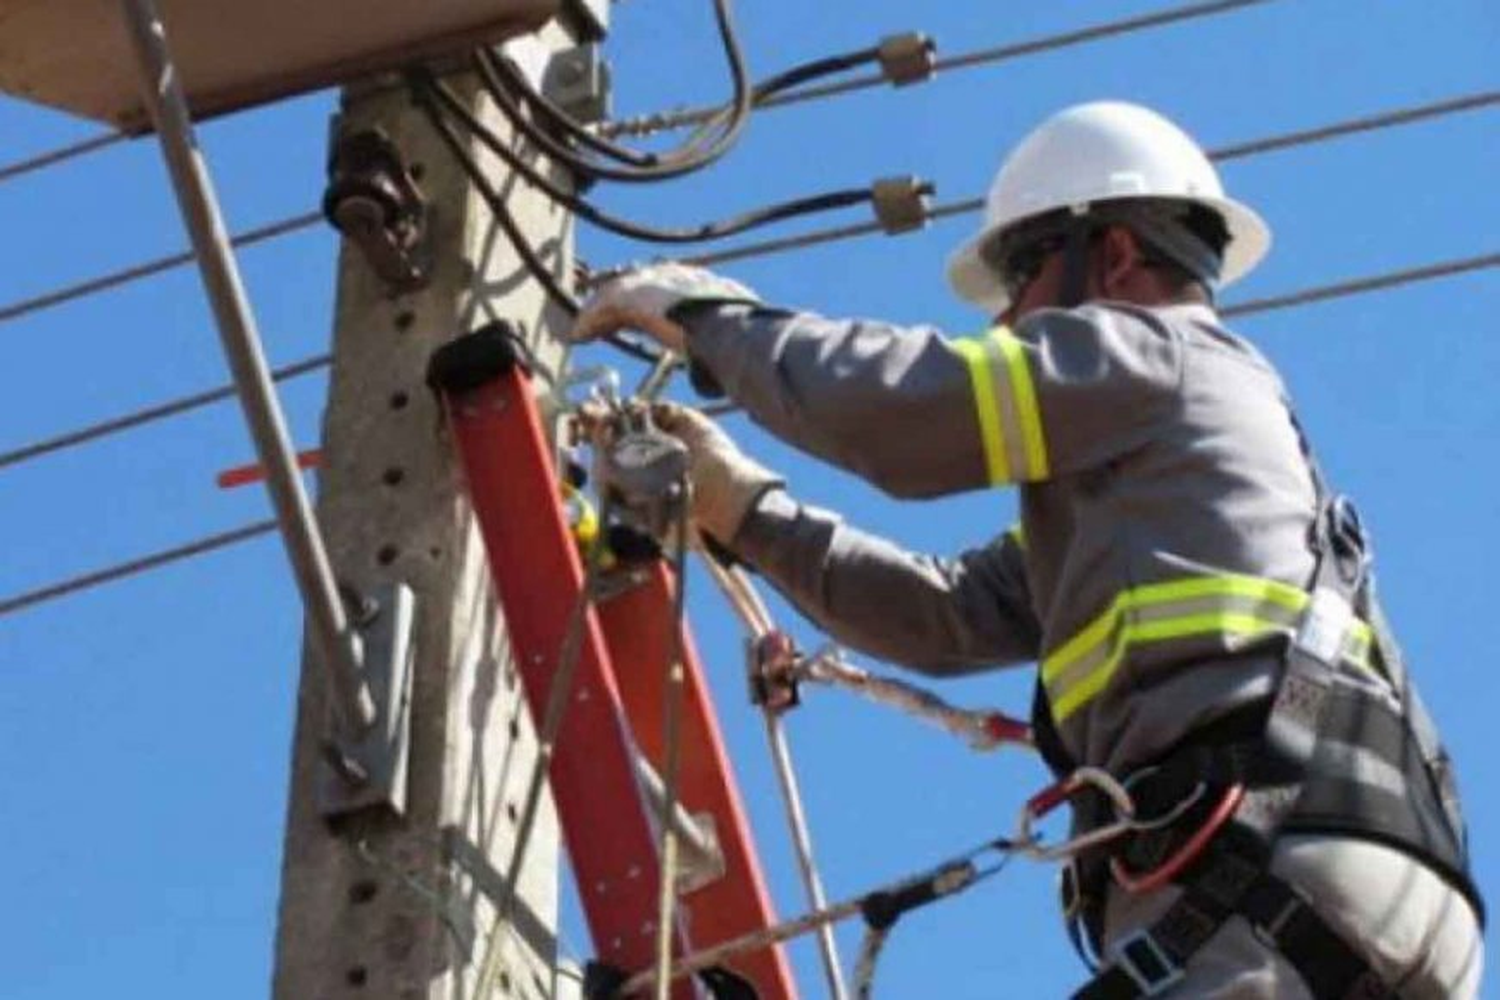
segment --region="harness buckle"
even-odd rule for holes
[[[1185,978],[1185,974],[1148,929],[1140,929],[1125,936],[1110,946],[1110,962],[1125,972],[1145,997],[1162,995]]]
[[[1293,642],[1294,647],[1327,665],[1335,666],[1341,661],[1346,640],[1355,619],[1354,611],[1348,600],[1330,588],[1321,586],[1313,590]]]

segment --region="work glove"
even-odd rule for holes
[[[745,455],[728,435],[709,418],[696,410],[671,403],[660,403],[653,406],[652,414],[657,428],[683,441],[689,451],[689,477],[692,490],[690,516],[696,528],[724,546],[731,544],[748,514],[765,493],[784,485],[784,479]]]
[[[642,266],[605,282],[589,298],[576,320],[568,339],[577,342],[589,341],[626,329],[639,331],[653,338],[666,350],[686,355],[686,331],[673,317],[674,309],[691,302],[741,303],[757,304],[761,301],[754,292],[744,285],[701,268],[677,263],[668,262]]]

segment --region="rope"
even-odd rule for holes
[[[1001,62],[1151,28],[1225,13],[1266,2],[1262,0],[1218,0],[1213,2],[1190,5],[1003,46],[937,59],[933,67],[939,72]],[[722,112],[722,107],[705,107],[671,112],[662,112],[605,124],[598,130],[607,139],[623,135],[646,136],[657,132],[703,124]],[[757,107],[773,107],[812,101],[879,86],[887,82],[884,75],[868,75],[845,81],[803,88],[764,100]]]
[[[658,893],[658,919],[656,945],[657,1000],[670,1000],[671,980],[667,973],[671,965],[679,848],[675,825],[671,820],[676,807],[681,765],[681,722],[686,683],[682,651],[682,631],[685,619],[686,561],[690,501],[688,480],[684,477],[681,482],[674,558],[675,586],[670,625],[669,653],[664,688],[665,711],[664,722],[663,801],[661,829],[661,857]]]
[[[810,908],[815,911],[827,908],[827,897],[817,866],[800,788],[789,745],[779,715],[768,705],[760,705],[762,718],[804,890]],[[703,562],[754,640],[759,640],[775,631],[769,609],[743,569],[725,566],[706,552]],[[836,1000],[845,1000],[847,993],[836,942],[830,925],[817,929],[819,951],[830,996]]]
[[[890,927],[906,912],[967,890],[1001,873],[1008,865],[1013,849],[1009,839],[996,839],[920,874],[891,882],[861,896],[807,912],[801,916],[717,944],[678,959],[667,969],[667,976],[673,980],[709,969],[736,955],[768,948],[861,914],[872,927]],[[618,987],[615,996],[630,996],[658,984],[658,969],[640,970]],[[982,868],[974,860],[988,853],[999,854],[999,861]]]

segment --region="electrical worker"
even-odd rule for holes
[[[770,308],[742,285],[695,268],[663,263],[632,271],[597,290],[576,324],[577,340],[635,328],[685,356],[772,434],[899,497],[926,497],[1011,484],[1020,487],[1020,525],[952,559],[914,554],[793,499],[782,479],[745,456],[720,429],[691,409],[664,407],[659,424],[689,446],[695,487],[692,513],[699,530],[765,576],[840,643],[938,678],[1033,661],[1040,667],[1032,716],[1039,750],[1058,776],[1101,767],[1130,789],[1139,829],[1079,856],[1066,872],[1065,899],[1101,964],[1078,997],[1473,997],[1480,981],[1482,904],[1471,876],[1452,772],[1375,604],[1366,544],[1352,506],[1324,484],[1275,371],[1252,346],[1224,328],[1214,309],[1215,291],[1249,272],[1270,246],[1267,225],[1249,208],[1227,197],[1203,151],[1171,122],[1140,106],[1102,101],[1065,110],[1030,133],[1000,168],[989,193],[984,227],[949,259],[950,284],[995,321],[983,337],[952,341],[933,331]],[[1100,795],[1073,799],[1077,832],[1118,819]]]

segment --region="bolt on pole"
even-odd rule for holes
[[[345,734],[358,735],[376,721],[376,704],[362,675],[360,639],[344,609],[330,563],[299,476],[284,419],[277,401],[255,323],[237,268],[209,174],[196,141],[182,84],[171,57],[164,25],[152,0],[121,0],[139,67],[143,95],[160,143],[242,405],[267,481],[280,529],[310,621],[314,641],[329,672]]]

